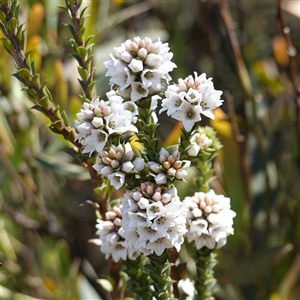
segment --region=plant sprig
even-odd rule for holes
[[[82,79],[78,79],[79,82],[83,91],[83,95],[81,97],[83,101],[89,101],[93,99],[94,95],[94,87],[96,82],[94,79],[94,69],[92,66],[92,60],[93,56],[92,51],[94,44],[91,43],[93,36],[90,36],[85,39],[85,32],[84,23],[86,19],[85,14],[87,7],[83,8],[80,14],[79,11],[82,4],[82,0],[73,0],[71,1],[65,0],[66,7],[60,7],[67,15],[72,23],[68,24],[64,24],[69,30],[72,36],[69,40],[72,46],[73,50],[72,56],[77,60],[78,64],[78,71],[81,78]]]
[[[64,138],[72,143],[79,148],[81,148],[80,144],[74,141],[76,133],[75,134],[75,129],[70,126],[65,110],[61,112],[59,107],[53,101],[51,93],[49,90],[45,81],[41,81],[40,74],[36,71],[35,61],[31,61],[30,52],[25,53],[25,31],[23,28],[23,24],[19,24],[18,16],[20,8],[16,0],[1,0],[0,5],[0,27],[4,35],[4,36],[1,40],[5,49],[13,58],[16,65],[17,72],[13,74],[18,80],[24,84],[23,91],[26,91],[28,95],[36,104],[32,108],[41,112],[47,116],[51,121],[50,129],[57,134],[61,134]]]

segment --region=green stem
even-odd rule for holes
[[[149,255],[150,264],[145,266],[149,271],[149,275],[151,279],[151,284],[154,289],[152,293],[152,299],[163,300],[169,300],[174,299],[171,289],[173,281],[171,280],[170,275],[171,268],[173,264],[169,263],[168,258],[169,251],[165,251],[160,257],[155,254]]]
[[[214,277],[214,273],[213,269],[217,262],[215,258],[216,258],[216,254],[212,250],[205,247],[199,250],[196,250],[195,254],[195,258],[196,266],[197,273],[195,277],[195,288],[196,292],[193,300],[212,300],[213,291],[216,281]]]
[[[128,286],[131,291],[135,294],[135,299],[138,300],[144,300],[151,299],[150,290],[150,283],[148,273],[144,271],[145,262],[145,258],[142,254],[140,256],[135,259],[137,260],[127,260],[123,262],[123,266],[125,267],[125,271],[127,275],[128,275],[130,279],[128,282]]]

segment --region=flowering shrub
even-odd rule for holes
[[[172,83],[170,73],[176,66],[171,60],[173,56],[167,44],[160,41],[154,42],[149,38],[136,37],[115,48],[110,60],[105,62],[111,90],[107,95],[107,100],[93,99],[90,103],[84,102],[75,125],[77,132],[75,140],[82,144],[82,154],[87,153],[97,160],[93,167],[109,187],[118,190],[123,187],[125,191],[118,204],[105,214],[105,219],[98,219],[97,233],[101,250],[107,259],[112,258],[115,262],[148,258],[152,264],[155,256],[155,267],[166,264],[166,272],[171,268],[166,255],[172,248],[179,253],[185,240],[194,244],[195,250],[221,248],[226,244],[228,235],[233,234],[233,219],[235,214],[230,208],[230,199],[221,195],[216,195],[213,190],[208,191],[209,178],[205,177],[198,168],[200,164],[206,164],[211,172],[211,160],[220,146],[211,127],[202,128],[199,123],[201,115],[214,119],[213,110],[222,104],[221,91],[215,90],[211,78],[207,79],[205,74],[190,76],[184,79],[179,79],[177,84]],[[182,123],[182,132],[177,144],[164,148],[156,130],[158,123],[157,111],[164,113]],[[204,180],[195,184],[194,188],[199,190],[192,196],[181,200],[177,194],[176,182],[187,180],[191,168],[196,168]],[[172,295],[170,288],[156,286],[152,274],[158,269],[150,270],[153,287],[152,296],[157,300],[162,292],[171,299]],[[139,149],[132,148],[130,142],[134,139],[142,145]],[[170,283],[169,273],[159,274]],[[201,291],[195,286],[197,297],[201,297]],[[136,296],[142,296],[135,290]]]

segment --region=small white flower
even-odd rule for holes
[[[110,77],[110,81],[111,86],[117,86],[117,92],[123,96],[129,98],[134,102],[149,96],[156,95],[162,88],[162,82],[167,83],[171,78],[169,74],[176,66],[171,60],[173,56],[173,54],[169,52],[168,44],[164,43],[164,45],[160,40],[154,42],[149,38],[142,39],[137,37],[132,40],[127,40],[118,47],[114,47],[114,55],[110,55],[110,60],[105,62],[104,64],[107,69],[107,71],[105,75]]]
[[[201,119],[200,112],[201,114],[202,110],[200,106],[194,106],[188,102],[187,101],[183,101],[180,107],[180,110],[178,110],[172,114],[172,117],[177,120],[182,122],[183,125],[186,130],[187,131],[191,131],[195,123],[200,121]]]
[[[159,112],[167,111],[168,115],[182,122],[184,127],[187,131],[191,130],[195,123],[201,120],[200,113],[210,118],[214,119],[213,110],[224,102],[220,98],[222,94],[222,91],[215,90],[211,78],[207,79],[204,73],[198,76],[195,71],[194,77],[190,75],[184,79],[179,79],[177,85],[169,85],[165,94],[165,98],[162,102],[162,108]]]
[[[77,127],[78,132],[82,133],[86,135],[87,135],[91,134],[92,128],[93,130],[93,125],[89,122],[84,122],[82,123],[78,126]]]
[[[222,195],[216,195],[212,189],[208,193],[198,192],[191,197],[186,197],[183,202],[188,209],[186,215],[188,232],[186,234],[187,242],[195,242],[196,248],[200,249],[205,246],[211,249],[223,247],[226,243],[228,235],[233,234],[233,219],[236,214],[230,208],[230,199],[225,197]]]
[[[144,98],[148,96],[149,92],[148,88],[144,87],[142,83],[139,82],[135,82],[131,84],[132,89],[131,94],[131,100],[135,102],[136,101],[142,98]]]
[[[121,201],[122,205],[121,210],[124,216],[122,220],[121,224],[124,229],[124,237],[127,241],[128,245],[137,247],[134,250],[147,255],[154,253],[161,255],[165,249],[174,247],[179,251],[184,240],[183,236],[187,232],[185,215],[187,210],[178,197],[176,188],[167,189],[150,182],[144,182],[137,188],[131,191],[127,191]],[[136,203],[135,206],[131,204]]]
[[[122,172],[117,172],[107,175],[108,179],[109,179],[112,186],[117,190],[123,186],[125,182],[125,174]]]
[[[193,300],[195,292],[195,290],[194,283],[189,279],[191,278],[186,278],[178,281],[178,286],[179,290],[183,293],[185,298],[183,298],[181,299],[188,300]]]

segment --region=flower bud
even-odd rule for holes
[[[131,62],[128,66],[133,72],[138,73],[136,72],[141,72],[143,69],[143,62],[140,60],[134,59],[133,58]]]
[[[140,209],[146,209],[149,204],[149,200],[143,197],[137,202],[139,203],[137,203]]]
[[[120,57],[124,62],[129,63],[130,63],[133,58],[131,54],[127,51],[124,51],[121,55],[121,57]]]
[[[101,128],[99,127],[103,126],[103,119],[98,117],[94,117],[92,121],[92,123],[95,127],[96,128]]]
[[[188,151],[188,155],[192,157],[196,157],[198,155],[200,148],[198,145],[194,144],[192,144],[192,146]]]
[[[160,65],[162,60],[162,56],[160,55],[155,54],[151,53],[146,57],[145,64],[151,67],[156,67]]]
[[[162,173],[159,173],[155,178],[155,180],[158,185],[161,184],[165,184],[167,182],[167,178],[166,174]]]
[[[185,178],[188,174],[188,172],[186,170],[180,169],[176,171],[176,175],[174,176],[178,179],[181,179]]]
[[[114,160],[111,161],[111,165],[113,169],[114,167],[114,169],[119,167],[120,163],[119,161],[114,159]]]
[[[101,174],[102,174],[106,176],[114,172],[113,171],[113,170],[111,166],[107,166],[103,168],[102,167]]]
[[[168,177],[169,176],[173,176],[173,178],[176,174],[176,169],[174,169],[173,167],[167,170]]]
[[[134,165],[130,162],[132,161],[127,161],[122,164],[122,169],[121,167],[122,171],[124,171],[126,173],[130,173],[134,167]]]
[[[145,59],[148,53],[146,49],[144,48],[140,48],[142,49],[139,49],[138,53],[137,53],[140,58]]]
[[[108,220],[114,220],[116,217],[117,216],[115,212],[111,211],[109,211],[105,213],[105,218]]]
[[[139,172],[144,169],[144,159],[142,158],[138,158],[140,157],[136,158],[133,162],[133,164],[136,170],[137,171]]]
[[[79,132],[87,135],[91,134],[91,131],[93,128],[92,124],[88,122],[84,122],[78,126],[77,129]]]
[[[94,115],[94,112],[92,110],[86,109],[88,110],[84,110],[84,114],[87,119],[93,119]]]
[[[182,164],[182,161],[178,160],[174,162],[173,165],[174,168],[177,169],[181,168]]]

